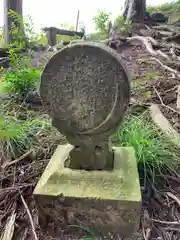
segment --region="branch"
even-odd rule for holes
[[[180,75],[178,71],[169,67],[165,65],[159,60],[156,58],[152,57],[152,58],[149,59],[152,60],[153,60],[157,62],[165,69],[175,74],[179,77],[180,77]]]
[[[176,113],[180,114],[180,112],[164,104],[164,103],[160,95],[155,87],[153,85],[154,90],[156,93],[161,103],[161,105],[167,108]]]
[[[146,47],[147,51],[153,56],[157,56],[159,55],[164,58],[169,59],[168,55],[167,55],[161,51],[160,50],[156,51],[153,49],[152,44],[153,42],[153,44],[157,44],[157,43],[153,38],[147,37],[148,38],[141,36],[135,36],[133,37],[128,37],[127,40],[129,42],[136,40],[138,40],[142,42]]]
[[[178,86],[177,95],[177,101],[176,106],[179,111],[180,109],[180,85]]]
[[[153,222],[158,223],[170,225],[180,225],[180,221],[176,221],[172,222],[165,221],[154,219],[152,219]]]
[[[170,192],[167,192],[166,195],[172,199],[180,206],[180,199],[175,196],[175,195]]]
[[[34,225],[33,221],[32,216],[29,209],[27,204],[24,199],[22,195],[20,194],[21,199],[24,206],[28,215],[30,222],[32,230],[34,237],[35,240],[38,240],[37,234],[36,234]]]
[[[27,156],[31,154],[32,150],[30,150],[18,158],[12,161],[6,163],[1,167],[4,168],[5,168],[17,163],[22,160],[24,160]]]
[[[176,35],[165,38],[164,40],[168,42],[169,41],[175,41],[180,40],[180,33],[176,34]]]

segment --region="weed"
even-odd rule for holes
[[[139,170],[143,170],[145,178],[149,175],[152,179],[151,180],[155,181],[155,176],[154,178],[155,173],[161,174],[162,177],[163,172],[167,171],[167,169],[177,167],[177,162],[178,164],[180,159],[174,147],[168,142],[162,133],[160,133],[159,129],[152,123],[146,119],[145,114],[139,116],[130,116],[126,118],[126,119],[115,135],[112,138],[114,144],[118,146],[131,147],[135,149]]]
[[[85,226],[71,225],[68,227],[78,228],[84,232],[85,232],[89,235],[87,236],[85,236],[79,239],[80,240],[99,240],[101,239],[97,237],[95,232],[92,231],[92,230]]]
[[[38,83],[40,78],[40,74],[41,70],[40,69],[30,68],[26,68],[28,69],[16,70],[17,69],[8,71],[5,72],[3,77],[4,87],[7,92],[16,93],[20,94],[21,96],[26,97],[27,93],[30,91],[35,89]]]
[[[50,123],[41,119],[31,119],[24,122],[8,116],[1,116],[0,119],[0,140],[2,144],[3,142],[3,148],[4,156],[8,156],[10,158],[15,158],[22,154],[28,150],[38,145],[38,136],[48,129],[50,125]]]
[[[13,24],[14,24],[11,28],[12,43],[9,45],[8,50],[10,61],[10,70],[3,69],[3,75],[0,90],[18,94],[24,99],[27,96],[28,92],[35,89],[37,85],[40,78],[40,74],[41,70],[33,68],[31,62],[31,58],[23,53],[22,54],[22,50],[27,48],[30,44],[36,37],[33,31],[33,26],[31,17],[27,22],[23,21],[22,17],[14,11],[10,10],[9,14],[13,20]]]
[[[122,17],[121,15],[117,17],[115,21],[115,26],[117,29],[117,33],[121,34],[124,33],[131,34],[132,32],[132,26],[131,21],[125,20],[124,21],[123,15]]]

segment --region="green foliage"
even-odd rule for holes
[[[99,237],[97,236],[98,234],[94,232],[94,231],[87,227],[85,226],[71,225],[68,227],[73,228],[78,228],[87,233],[87,236],[81,238],[78,240],[99,240]]]
[[[44,32],[41,32],[40,35],[37,40],[37,44],[47,45],[48,43],[48,41]]]
[[[14,43],[9,44],[8,53],[9,53],[10,65],[11,67],[17,69],[15,70],[20,70],[30,68],[32,67],[31,62],[32,58],[22,53],[21,52],[21,51],[23,47],[23,45],[21,45],[21,44],[17,42],[12,42]]]
[[[19,14],[12,10],[11,9],[8,13],[12,21],[11,24],[10,28],[10,33],[12,37],[11,41],[16,43],[20,49],[21,46],[22,47],[24,47],[25,40],[24,27],[23,19]]]
[[[128,35],[131,34],[132,30],[132,28],[131,21],[127,20],[124,20],[123,16],[121,15],[120,15],[116,18],[115,23],[115,24],[117,31],[118,34],[119,32],[122,36],[122,34]]]
[[[26,48],[30,44],[36,39],[36,35],[33,29],[33,22],[30,16],[28,20],[23,22],[23,20],[21,16],[15,12],[11,10],[9,14],[13,20],[13,23],[11,28],[12,38],[12,42],[9,46],[8,51],[10,60],[10,64],[11,70],[3,69],[3,75],[1,83],[1,90],[13,93],[18,93],[22,98],[26,97],[29,91],[35,89],[37,85],[40,78],[40,74],[41,70],[36,68],[32,68],[31,61],[32,59],[28,56],[22,53],[22,49]]]
[[[21,155],[26,151],[32,148],[33,146],[38,145],[38,141],[37,136],[49,128],[50,128],[50,123],[41,119],[31,119],[27,121],[24,122],[8,116],[1,116],[0,119],[0,141],[3,142],[3,147],[4,155],[12,158],[16,158],[17,156]]]
[[[119,129],[117,133],[112,137],[112,139],[115,145],[129,147],[134,147],[139,168],[144,171],[145,178],[149,175],[152,179],[155,172],[161,174],[164,170],[167,171],[167,169],[176,167],[180,160],[179,155],[178,157],[177,152],[173,146],[167,140],[161,132],[156,127],[153,123],[149,122],[144,113],[142,116],[131,116],[127,117],[127,118]]]
[[[37,39],[37,34],[35,33],[33,20],[32,20],[31,16],[25,16],[24,18],[14,11],[10,10],[8,14],[9,14],[12,20],[11,30],[12,40],[14,46],[18,47],[19,50],[23,48],[27,48],[33,44]]]
[[[27,96],[28,92],[35,89],[39,81],[40,77],[41,69],[35,68],[32,67],[31,62],[32,59],[18,52],[20,50],[21,46],[16,48],[13,48],[13,44],[12,43],[9,47],[9,52],[10,64],[11,70],[8,70],[4,69],[3,72],[3,76],[1,79],[0,85],[1,92],[3,91],[12,93],[16,93],[20,95],[21,99]]]
[[[103,38],[107,38],[108,36],[109,31],[110,19],[111,13],[108,13],[102,10],[98,10],[97,15],[93,17],[93,19],[95,26],[96,31],[101,34],[102,38],[103,40]]]
[[[86,39],[90,41],[99,41],[107,38],[107,35],[102,35],[101,33],[97,32],[95,33],[91,33],[86,36]]]
[[[0,48],[4,48],[5,46],[4,32],[4,30],[1,26],[0,29]]]
[[[40,74],[41,70],[39,69],[33,68],[29,68],[25,69],[25,68],[21,70],[16,70],[6,71],[4,75],[3,80],[5,83],[5,90],[8,92],[14,93],[18,93],[20,96],[25,97],[27,96],[28,92],[35,89],[40,78]]]
[[[98,10],[98,12],[96,16],[93,19],[95,25],[96,33],[89,34],[89,35],[87,38],[90,40],[96,41],[101,40],[108,38],[109,33],[111,25],[111,23],[110,18],[111,14],[101,10]],[[118,33],[121,35],[127,35],[131,34],[132,30],[131,22],[123,19],[123,16],[118,16],[115,21],[115,24],[117,32]]]
[[[175,1],[169,2],[159,5],[155,6],[149,6],[147,7],[147,11],[151,14],[155,12],[162,12],[164,15],[169,17],[169,21],[170,23],[175,21],[179,20],[180,3],[180,0]]]

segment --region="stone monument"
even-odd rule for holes
[[[129,102],[130,96],[130,78],[122,60],[119,54],[112,49],[102,44],[87,42],[81,42],[66,46],[54,55],[49,61],[45,67],[41,76],[40,93],[43,105],[52,119],[52,125],[67,137],[67,144],[58,146],[36,187],[34,193],[36,203],[39,214],[39,222],[41,227],[46,231],[53,236],[60,236],[61,231],[78,232],[82,231],[81,225],[100,232],[105,236],[110,232],[114,234],[119,234],[123,236],[129,236],[139,228],[141,197],[137,167],[134,151],[132,148],[112,147],[109,138],[117,129],[122,120]],[[80,226],[75,229],[73,225]]]

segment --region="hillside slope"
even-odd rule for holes
[[[179,20],[180,20],[180,14],[179,16],[180,10],[180,0],[176,0],[178,1],[174,1],[170,3],[166,3],[161,5],[155,6],[151,6],[147,7],[147,11],[151,14],[154,12],[161,12],[165,14],[165,16],[168,16],[169,18],[169,23],[175,22]]]

